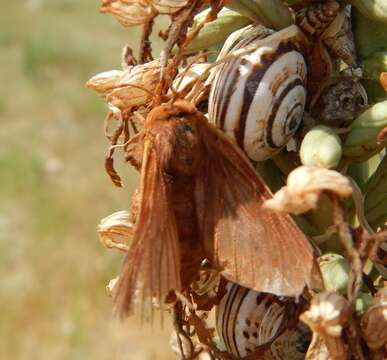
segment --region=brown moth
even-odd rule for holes
[[[133,219],[135,223],[133,242],[127,254],[119,280],[114,290],[115,307],[120,316],[131,312],[137,300],[143,305],[154,300],[161,304],[173,300],[173,291],[184,291],[196,277],[202,260],[206,257],[215,269],[219,270],[227,279],[249,288],[282,296],[299,296],[305,287],[310,285],[316,270],[312,247],[305,236],[289,216],[276,213],[262,207],[264,201],[273,195],[258,175],[245,155],[226,135],[209,123],[203,114],[197,110],[193,104],[185,100],[177,100],[156,107],[148,114],[144,127],[130,142],[127,148],[126,159],[142,171],[138,192],[133,201]]]

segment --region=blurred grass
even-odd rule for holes
[[[118,168],[125,181],[125,189],[114,188],[103,169],[104,152],[107,145],[103,135],[104,104],[95,94],[83,88],[85,81],[96,73],[119,67],[121,49],[124,44],[138,38],[138,30],[125,30],[109,16],[98,14],[99,1],[55,0],[23,0],[7,3],[7,10],[0,12],[0,64],[1,68],[0,107],[0,271],[2,278],[0,285],[0,306],[2,310],[0,325],[0,359],[173,359],[168,346],[168,328],[161,331],[140,325],[139,320],[131,319],[121,324],[111,317],[111,299],[105,294],[105,285],[120,269],[122,255],[109,252],[99,244],[95,229],[100,219],[111,213],[128,207],[137,175],[127,166],[119,164]],[[154,48],[159,51],[160,43]]]

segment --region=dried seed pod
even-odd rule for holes
[[[155,15],[155,11],[152,7],[149,0],[104,0],[100,9],[100,13],[109,13],[113,15],[123,26],[128,27],[139,25],[141,25],[151,20]]]
[[[134,227],[130,214],[126,211],[120,211],[112,214],[107,217],[103,218],[98,226],[98,231],[101,243],[108,248],[115,248],[122,251],[128,251],[131,240],[133,233],[133,227]]]
[[[326,1],[306,7],[302,9],[296,13],[296,24],[307,34],[313,37],[317,37],[323,33],[336,17],[340,9],[340,6],[337,1],[331,0]]]
[[[371,350],[376,350],[387,344],[387,288],[385,287],[380,289],[374,299],[373,303],[366,312],[363,316],[361,322],[361,328],[363,336]]]
[[[265,201],[265,206],[273,210],[281,212],[287,212],[295,214],[300,214],[308,211],[316,207],[321,192],[326,191],[331,191],[342,197],[346,197],[352,194],[352,188],[348,179],[336,171],[323,168],[308,166],[300,166],[290,173],[287,180],[287,185],[274,194],[273,198]]]
[[[226,348],[232,354],[240,358],[253,352],[262,350],[262,354],[266,352],[265,357],[277,360],[290,359],[303,359],[308,345],[308,330],[301,325],[297,325],[297,318],[301,303],[296,304],[293,298],[279,297],[269,294],[255,291],[245,288],[233,283],[227,283],[227,292],[222,299],[217,309],[217,327],[218,333]]]
[[[291,26],[283,30],[270,35],[267,31],[262,31],[262,27],[255,28],[246,35],[244,39],[232,46],[228,54],[234,54],[235,58],[218,67],[211,90],[209,104],[209,115],[211,120],[215,121],[220,128],[235,139],[238,144],[252,160],[260,161],[271,157],[286,145],[297,129],[302,119],[306,97],[306,83],[307,67],[303,52],[304,36],[296,26]],[[237,56],[240,50],[247,50],[247,54]]]
[[[368,103],[368,99],[367,94],[363,86],[357,78],[349,78],[345,76],[341,76],[329,80],[329,81],[312,101],[311,110],[311,115],[323,123],[333,127],[344,127],[349,126],[366,107]]]

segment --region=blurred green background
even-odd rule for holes
[[[97,13],[101,1],[57,0],[20,0],[3,2],[0,20],[0,267],[1,274],[0,291],[0,359],[169,359],[174,358],[168,347],[169,327],[164,325],[164,330],[140,324],[137,318],[120,323],[111,316],[112,303],[105,290],[106,283],[117,274],[121,265],[122,255],[106,250],[100,245],[96,232],[96,227],[100,219],[112,213],[129,207],[131,193],[137,176],[127,165],[119,164],[118,168],[125,182],[125,189],[115,188],[104,172],[103,165],[104,154],[108,144],[103,135],[103,121],[106,111],[104,104],[93,92],[84,88],[84,84],[93,74],[112,69],[119,69],[121,48],[126,42],[136,46],[140,31],[124,29],[111,16]],[[161,44],[155,44],[156,54]]]

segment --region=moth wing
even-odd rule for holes
[[[180,290],[181,286],[180,275],[180,259],[177,226],[175,216],[170,204],[171,185],[167,178],[164,169],[165,162],[168,160],[169,150],[165,143],[160,141],[161,137],[156,137],[152,140],[145,140],[140,183],[140,204],[134,231],[133,242],[126,257],[118,282],[114,289],[115,310],[121,316],[132,311],[136,302],[139,301],[142,307],[151,308],[155,299],[161,306],[171,290]]]
[[[306,285],[310,285],[315,264],[312,247],[306,237],[288,215],[279,214],[263,208],[263,202],[272,196],[268,188],[258,176],[243,152],[222,133],[211,125],[202,121],[199,125],[206,151],[202,174],[198,177],[197,192],[198,216],[207,257],[216,267],[221,269],[224,276],[228,279],[246,287],[259,291],[285,296],[299,296]]]

